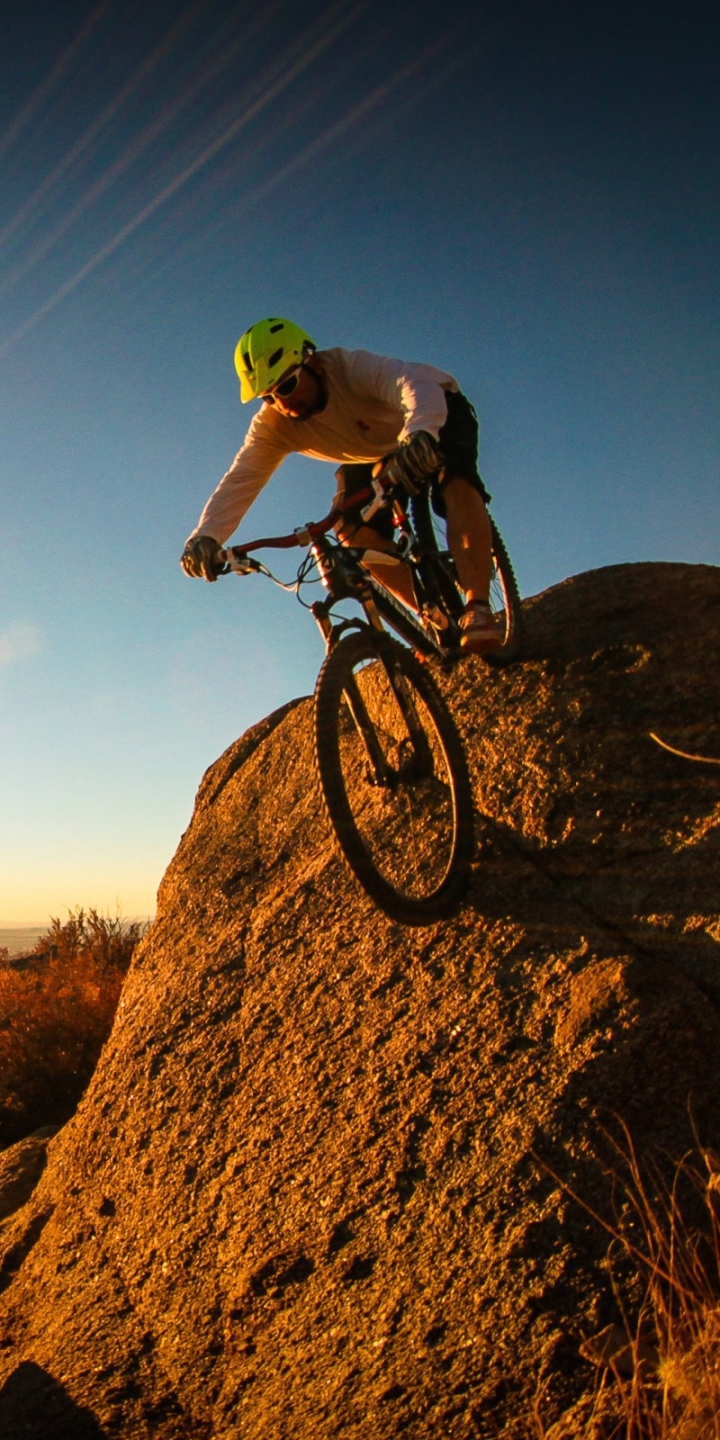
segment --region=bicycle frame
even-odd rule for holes
[[[262,548],[285,548],[306,545],[312,554],[322,583],[328,592],[327,599],[313,603],[310,607],[328,651],[347,628],[356,628],[359,622],[349,619],[333,620],[332,610],[341,600],[350,599],[358,603],[364,612],[367,624],[377,631],[383,631],[386,624],[415,651],[448,667],[461,657],[456,623],[447,613],[438,588],[433,586],[427,557],[422,556],[418,542],[404,508],[397,496],[384,493],[384,504],[392,504],[393,516],[399,535],[393,552],[383,552],[349,546],[330,538],[327,533],[344,511],[366,495],[375,497],[362,514],[365,520],[378,508],[378,489],[376,480],[372,489],[354,496],[346,506],[341,502],[324,520],[301,527],[288,536],[267,538],[228,548],[222,553],[228,568],[242,574],[265,569],[249,557],[249,551]],[[399,600],[364,565],[362,561],[385,565],[405,563],[410,567],[419,603],[436,605],[447,618],[446,643],[440,643],[422,621]]]
[[[438,554],[423,549],[401,503],[388,492],[398,539],[389,553],[346,545],[327,533],[361,496],[339,504],[323,521],[300,528],[291,535],[250,542],[221,551],[223,571],[260,572],[297,594],[312,569],[325,587],[327,596],[307,605],[322,634],[327,653],[315,686],[313,722],[315,764],[327,815],[348,866],[367,893],[388,916],[407,924],[430,924],[455,914],[469,884],[474,846],[472,792],[460,736],[426,665],[419,663],[425,656],[448,668],[461,658],[458,626],[452,613],[452,571]],[[366,567],[408,563],[419,608],[437,605],[440,612],[428,627]],[[298,567],[296,584],[287,586],[248,553],[254,549],[299,547],[310,551]],[[335,606],[348,599],[358,603],[363,615],[350,618],[333,614]],[[406,644],[399,644],[388,632],[391,628]]]
[[[474,847],[472,789],[462,742],[450,712],[423,658],[448,671],[464,658],[462,626],[465,604],[451,556],[438,548],[426,491],[411,501],[408,517],[404,495],[375,475],[372,486],[339,501],[322,521],[299,527],[290,535],[262,538],[219,551],[217,573],[261,573],[295,594],[319,626],[327,652],[314,691],[313,724],[315,766],[328,818],[349,867],[372,900],[391,918],[412,925],[435,923],[456,913],[470,881]],[[491,521],[495,616],[504,612],[504,651],[486,655],[489,663],[508,664],[518,657],[522,636],[519,592],[505,544]],[[388,551],[345,544],[329,533],[352,510],[372,529],[372,517],[381,506],[391,508],[396,539]],[[249,553],[266,548],[283,549],[305,548],[294,584],[282,581]],[[418,613],[402,602],[383,581],[384,567],[404,563],[410,568]],[[312,573],[324,585],[326,596],[308,604],[299,592]],[[349,618],[332,612],[345,600],[355,601],[363,614]]]
[[[382,631],[387,625],[415,650],[446,662],[453,655],[437,642],[421,621],[372,574],[362,565],[362,560],[370,558],[374,563],[387,563],[390,557],[382,552],[362,551],[326,541],[314,542],[312,549],[323,583],[329,591],[327,600],[315,602],[310,608],[329,649],[339,635],[356,622],[345,620],[334,623],[331,617],[332,608],[343,599],[354,599],[364,611],[367,623],[376,630]],[[414,578],[417,573],[411,562]]]

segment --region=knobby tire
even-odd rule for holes
[[[520,594],[512,564],[502,537],[491,516],[493,571],[490,590],[490,604],[496,616],[502,616],[504,627],[503,647],[482,657],[491,666],[502,667],[511,663],[519,657],[523,642],[523,626]],[[456,619],[462,607],[462,595],[454,575],[454,565],[449,553],[439,542],[428,489],[424,489],[410,501],[412,522],[422,550],[430,555],[438,555],[450,577],[450,585],[455,587],[455,594],[443,587],[443,599]]]
[[[348,865],[373,901],[390,917],[410,925],[430,924],[453,915],[458,909],[469,882],[474,845],[472,793],[464,751],[455,725],[426,668],[402,645],[365,627],[340,639],[325,659],[315,689],[315,749],[317,770],[328,816]]]

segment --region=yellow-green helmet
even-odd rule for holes
[[[246,331],[237,344],[234,357],[236,370],[240,379],[240,397],[242,402],[248,402],[272,388],[286,371],[295,364],[299,364],[317,348],[307,333],[292,322],[278,318],[269,318],[257,322]]]

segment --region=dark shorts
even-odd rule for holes
[[[448,417],[438,433],[445,461],[443,481],[433,478],[430,483],[431,505],[436,514],[444,518],[446,511],[442,493],[444,478],[458,477],[466,479],[478,492],[486,503],[491,498],[483,483],[478,471],[478,422],[474,408],[462,393],[446,391]],[[371,483],[373,467],[371,463],[343,464],[337,471],[338,493],[348,498]],[[394,529],[390,510],[381,510],[372,517],[371,527],[386,539],[393,539]],[[359,526],[365,523],[360,512],[368,502],[364,500],[355,507],[350,507],[345,516],[354,525]]]

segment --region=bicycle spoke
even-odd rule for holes
[[[327,660],[318,685],[316,743],[319,772],[330,814],[345,855],[363,884],[388,912],[416,922],[448,911],[448,904],[461,893],[472,851],[472,806],[459,738],[433,685],[412,656],[400,647],[386,644],[379,659],[371,631],[343,639]]]

